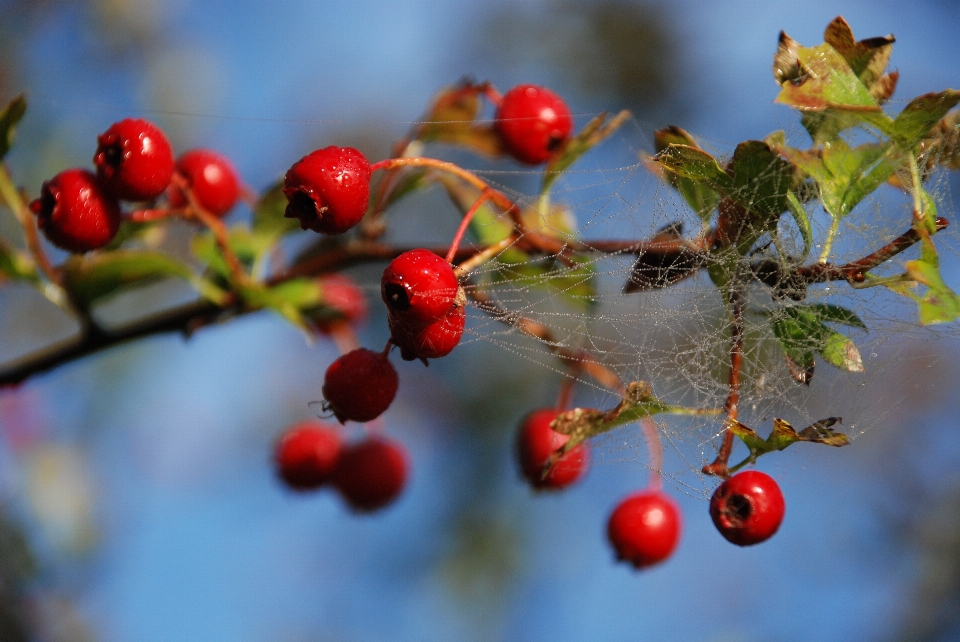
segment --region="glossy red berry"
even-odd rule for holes
[[[326,371],[322,390],[325,400],[325,407],[330,409],[341,423],[348,421],[367,422],[379,416],[390,406],[397,392],[399,380],[395,369],[386,356],[381,353],[363,348],[358,348],[340,357],[331,364]]]
[[[322,334],[330,334],[339,327],[346,325],[356,325],[365,319],[367,315],[367,305],[364,293],[352,279],[343,274],[336,273],[319,277],[318,282],[321,290],[322,308],[319,313],[312,317],[315,326]]]
[[[392,503],[402,491],[406,481],[408,465],[405,451],[401,445],[381,437],[372,437],[346,448],[342,454],[334,479],[334,485],[351,507],[359,511],[373,511]]]
[[[68,169],[43,183],[39,198],[30,203],[30,209],[37,217],[37,224],[51,243],[63,249],[78,253],[86,252],[105,246],[114,238],[121,221],[121,212],[116,198],[106,192],[95,175],[85,169]]]
[[[520,428],[517,441],[519,458],[522,474],[531,485],[538,489],[560,489],[572,484],[582,477],[589,467],[590,453],[588,445],[583,442],[557,460],[544,478],[543,474],[548,458],[569,440],[569,436],[555,431],[550,427],[550,423],[558,416],[559,412],[554,409],[545,408],[533,411],[524,420]]]
[[[751,470],[738,473],[725,481],[714,492],[710,504],[710,513],[717,530],[730,542],[740,546],[754,545],[767,540],[777,532],[785,513],[785,502],[781,491],[775,480],[762,472]]]
[[[629,563],[638,569],[649,567],[666,560],[676,548],[680,538],[682,526],[681,514],[677,505],[671,498],[660,491],[644,491],[628,497],[619,504],[611,515],[608,522],[608,537],[619,559]]]
[[[573,121],[570,111],[563,99],[548,89],[535,85],[520,85],[508,91],[503,97],[497,110],[495,125],[506,148],[512,156],[523,163],[532,164],[544,163],[561,146],[568,140],[573,130]]]
[[[416,249],[401,254],[390,263],[384,271],[381,280],[381,296],[392,317],[408,323],[421,324],[431,323],[446,316],[457,301],[460,285],[453,268],[445,259],[426,249]]]
[[[125,119],[114,124],[98,137],[98,146],[93,159],[99,178],[109,192],[119,199],[131,201],[150,201],[161,195],[169,184],[174,170],[174,160],[171,146],[163,132],[156,126],[148,121],[140,119]]]
[[[208,149],[193,149],[182,154],[176,163],[176,171],[188,185],[200,207],[217,217],[222,217],[233,208],[240,196],[240,183],[237,172],[230,161],[225,157]],[[187,204],[188,200],[182,189],[172,187],[167,191],[170,204],[174,207],[181,207]]]
[[[464,332],[466,315],[464,307],[454,306],[440,319],[424,325],[420,325],[406,322],[391,315],[388,320],[391,333],[391,341],[400,349],[401,357],[405,360],[440,358],[450,353],[459,343]]]
[[[338,432],[334,429],[322,423],[314,421],[306,421],[294,425],[284,433],[277,445],[275,453],[275,461],[279,476],[293,490],[308,490],[318,488],[332,479],[342,451],[342,441]]]
[[[330,146],[309,154],[293,165],[285,175],[283,191],[288,200],[285,216],[299,219],[302,229],[309,229],[325,234],[337,234],[345,232],[358,223],[365,214],[369,201],[371,171],[369,163],[362,153],[355,149]]]

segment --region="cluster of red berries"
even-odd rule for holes
[[[345,444],[336,428],[314,421],[306,421],[292,426],[283,434],[276,447],[274,459],[279,477],[291,488],[298,491],[315,490],[331,484],[354,510],[365,512],[377,510],[391,504],[402,491],[407,479],[408,459],[405,449],[399,444],[380,436],[370,436],[351,444]]]
[[[81,168],[67,169],[42,184],[40,197],[30,203],[30,209],[37,217],[37,224],[51,243],[63,249],[77,253],[92,251],[108,244],[118,231],[122,218],[119,201],[152,202],[165,193],[172,207],[181,207],[189,201],[185,189],[190,191],[199,206],[218,217],[225,215],[234,205],[239,197],[240,185],[236,172],[227,159],[209,150],[197,149],[186,152],[175,162],[171,145],[162,131],[152,123],[141,119],[125,119],[112,125],[98,137],[98,145],[93,160],[97,173]],[[171,181],[176,173],[180,180]]]
[[[668,559],[679,543],[682,527],[681,513],[678,504],[660,489],[649,488],[628,496],[618,504],[610,516],[607,526],[608,538],[618,558],[640,569],[655,565]],[[758,471],[745,471],[730,477],[715,490],[710,503],[710,514],[717,529],[724,538],[740,547],[764,542],[776,533],[784,516],[785,504],[780,488],[770,476]],[[525,479],[537,490],[560,490],[578,481],[585,473],[589,464],[589,448],[584,442],[564,454],[558,455],[570,436],[554,431],[551,424],[561,411],[546,408],[533,411],[523,421],[518,432],[517,449],[521,471]]]

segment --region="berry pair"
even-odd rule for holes
[[[402,491],[407,477],[407,456],[401,445],[380,437],[370,437],[351,445],[344,445],[338,431],[318,422],[308,421],[295,425],[283,435],[276,448],[275,461],[279,476],[291,488],[298,491],[314,490],[331,483],[351,507],[358,511],[373,511],[392,503]]]
[[[449,354],[461,340],[465,325],[465,296],[452,266],[441,257],[426,249],[415,249],[402,254],[392,261],[384,271],[381,281],[381,296],[388,309],[388,317],[392,343],[398,347],[404,360],[439,358]]]

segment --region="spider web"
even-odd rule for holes
[[[509,323],[474,309],[464,341],[483,341],[574,379],[588,391],[595,408],[614,407],[620,398],[585,375],[573,371],[554,353],[585,351],[625,381],[649,382],[655,396],[670,405],[722,410],[727,397],[732,323],[719,289],[712,284],[705,268],[667,287],[624,294],[636,257],[632,252],[595,252],[585,263],[567,265],[556,256],[538,257],[525,264],[494,259],[471,273],[471,281],[514,319],[518,315],[552,328],[549,341],[536,340]],[[817,357],[814,376],[808,386],[795,381],[771,328],[770,316],[786,303],[775,300],[770,287],[753,281],[747,289],[739,420],[766,437],[776,416],[800,429],[828,417],[842,417],[837,429],[854,439],[898,408],[905,396],[885,396],[880,404],[871,390],[892,365],[909,355],[910,341],[957,335],[954,326],[920,326],[915,303],[884,287],[856,289],[843,281],[809,285],[803,304],[828,303],[850,309],[865,323],[867,330],[831,325],[854,342],[862,358],[863,372],[845,372]],[[653,128],[631,118],[616,134],[583,158],[555,184],[550,198],[567,209],[561,225],[544,219],[542,232],[587,244],[648,239],[659,230],[682,224],[685,239],[697,236],[703,223],[676,191],[651,172],[643,159],[652,154]],[[842,221],[828,260],[837,265],[864,257],[910,229],[911,197],[895,187],[882,186]],[[689,472],[713,460],[724,425],[724,415],[691,417],[662,414],[654,417],[665,447],[673,450],[680,467],[662,472],[673,483],[700,494],[713,484],[702,478],[692,487]],[[647,462],[639,432],[619,429],[592,439],[607,459]],[[516,171],[477,171],[521,206],[535,207],[537,198],[515,187]],[[816,262],[831,219],[815,199],[805,204],[813,232],[812,249],[804,265]],[[954,209],[946,174],[938,171],[924,185],[935,197],[940,215],[952,220]],[[776,235],[787,256],[800,256],[804,241],[789,214],[781,216]],[[948,265],[957,259],[955,232],[949,228],[935,237],[948,283]],[[903,262],[919,257],[918,244],[871,272],[879,277],[903,273]],[[751,249],[752,259],[778,259],[771,234],[764,234]],[[729,159],[734,145],[697,141],[722,162]],[[786,138],[804,148],[809,138],[799,124]],[[747,454],[742,445],[735,449],[731,466]],[[568,233],[569,216],[576,219],[576,234]],[[868,132],[854,131],[853,137],[870,137]]]

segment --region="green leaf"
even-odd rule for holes
[[[651,166],[656,168],[661,177],[677,190],[682,197],[704,222],[709,221],[719,201],[719,194],[707,184],[695,181],[664,168],[651,160]],[[695,148],[700,149],[691,135],[679,127],[672,126],[655,132],[655,149],[658,154],[670,145],[684,145]]]
[[[284,217],[288,201],[282,190],[283,186],[283,180],[274,183],[262,193],[253,212],[252,230],[255,234],[278,238],[286,234],[300,229],[298,219]]]
[[[218,304],[224,301],[226,294],[207,280],[197,277],[189,266],[163,253],[149,251],[119,250],[114,252],[69,257],[63,265],[64,287],[79,301],[86,306],[99,299],[118,293],[122,288],[134,285],[143,285],[167,277],[177,277],[188,281],[202,295]]]
[[[616,131],[630,116],[630,112],[623,110],[608,121],[606,112],[601,114],[593,119],[575,136],[567,141],[563,149],[550,159],[544,171],[543,180],[540,193],[547,194],[555,180],[584,154]]]
[[[852,311],[846,308],[832,304],[810,304],[803,307],[814,313],[820,321],[838,323],[865,330],[868,330],[863,321]]]
[[[25,95],[21,94],[12,100],[0,113],[0,161],[4,158],[12,146],[16,126],[25,114],[27,105]]]
[[[648,383],[635,381],[628,384],[624,398],[613,408],[606,411],[578,408],[560,414],[550,425],[556,431],[570,436],[564,447],[555,453],[550,463],[571,450],[584,440],[634,422],[640,419],[657,414],[696,415],[716,415],[721,413],[722,409],[699,409],[674,406],[664,403],[654,396]]]
[[[652,158],[665,171],[701,184],[705,185],[722,194],[729,194],[733,189],[733,180],[719,164],[713,156],[699,148],[684,144],[675,144],[671,143]]]
[[[36,284],[40,282],[39,274],[34,263],[26,253],[8,245],[4,239],[0,237],[0,285],[6,280],[22,281]]]
[[[960,102],[960,91],[951,89],[940,92],[922,95],[912,100],[895,119],[893,125],[898,143],[906,150],[911,149],[927,136],[942,118],[946,116],[948,112]]]
[[[825,43],[813,48],[798,47],[796,53],[800,74],[796,79],[783,82],[781,91],[775,101],[802,110],[822,111],[827,109],[861,113],[881,111],[879,105],[863,82],[859,79],[845,59],[829,44]]]
[[[230,247],[239,260],[246,265],[250,265],[266,252],[274,246],[274,238],[259,234],[255,234],[247,227],[240,225],[229,228],[229,243]],[[191,239],[191,250],[196,258],[217,274],[224,277],[230,277],[230,271],[213,234],[209,233],[197,234]]]
[[[802,204],[794,192],[790,191],[788,194],[787,201],[788,208],[801,234],[804,244],[801,260],[808,256],[813,243],[812,228],[806,211]]]
[[[895,40],[891,35],[855,41],[852,30],[847,22],[841,17],[837,17],[827,26],[824,36],[825,42],[833,47],[847,62],[853,71],[878,102],[884,101],[892,95],[898,76],[896,72],[885,74]]]
[[[838,332],[830,331],[824,339],[819,351],[821,355],[827,362],[836,367],[849,372],[864,372],[862,358],[859,351],[851,340]]]
[[[769,436],[765,439],[761,438],[758,433],[738,421],[732,421],[728,423],[728,429],[746,445],[750,452],[750,457],[730,469],[732,473],[747,464],[755,462],[758,457],[771,452],[781,451],[798,442],[818,443],[834,447],[840,447],[848,445],[849,441],[846,435],[835,431],[830,427],[841,421],[839,417],[831,417],[819,421],[798,432],[786,421],[778,418],[774,418],[774,426]]]
[[[861,372],[863,368],[862,359],[858,350],[850,339],[826,326],[825,321],[866,329],[865,325],[856,314],[846,308],[829,304],[793,305],[782,309],[779,316],[775,317],[771,324],[774,335],[788,360],[792,371],[795,365],[798,372],[792,372],[795,378],[804,383],[809,383],[813,370],[815,354],[819,353],[828,363],[842,369],[853,372]]]
[[[915,300],[919,305],[920,322],[925,325],[950,322],[960,318],[960,298],[943,280],[939,270],[939,262],[935,257],[906,262],[907,275],[916,282],[928,287],[923,295],[914,295],[903,290],[899,292],[906,294]]]

